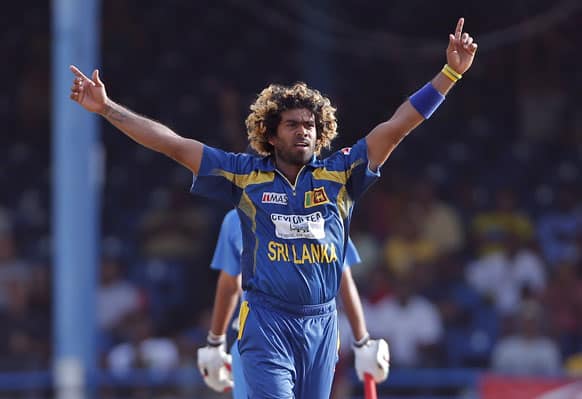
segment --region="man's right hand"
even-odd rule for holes
[[[224,344],[219,346],[212,346],[208,345],[198,349],[198,367],[202,375],[207,386],[218,392],[226,392],[231,391],[234,385],[232,373],[232,357],[224,351]]]
[[[70,99],[78,103],[87,110],[96,113],[102,113],[105,111],[106,105],[108,99],[104,85],[99,76],[99,72],[96,68],[93,72],[91,79],[86,76],[75,66],[71,65],[70,68],[71,72],[75,75],[71,89]]]

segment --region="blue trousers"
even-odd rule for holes
[[[232,392],[233,396],[233,399],[248,399],[246,388],[246,380],[245,382],[238,346],[238,341],[235,341],[232,346],[230,352],[232,356],[232,370],[234,382],[234,388]]]
[[[288,304],[271,297],[249,292],[246,300],[241,306],[241,319],[238,346],[248,397],[254,399],[322,399],[329,398],[336,364],[338,360],[338,330],[335,300],[319,305],[307,305],[301,306]]]

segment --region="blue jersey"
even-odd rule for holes
[[[246,154],[228,153],[208,146],[204,147],[199,173],[195,178],[191,192],[227,202],[236,207],[241,224],[243,243],[241,263],[243,279],[243,290],[256,291],[292,304],[304,305],[328,302],[335,297],[339,288],[352,210],[355,202],[379,176],[379,172],[373,173],[368,168],[366,141],[362,138],[352,149],[343,149],[322,160],[315,158],[301,169],[294,185],[278,171],[270,157],[259,158]]]
[[[242,252],[242,232],[239,217],[234,209],[228,212],[224,217],[220,230],[216,246],[211,263],[211,269],[224,271],[233,277],[238,276],[241,272],[241,268],[240,264]],[[351,239],[352,238],[348,238],[348,244],[344,261],[344,267],[349,267],[352,265],[360,263],[361,259],[357,250]]]

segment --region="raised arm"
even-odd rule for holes
[[[469,34],[463,31],[464,18],[460,18],[455,29],[455,33],[449,35],[449,43],[446,51],[447,65],[434,77],[430,83],[418,91],[400,106],[389,120],[378,125],[366,136],[370,169],[375,170],[384,163],[391,153],[407,134],[429,117],[442,101],[454,84],[471,66],[477,49],[477,45]]]
[[[98,70],[94,71],[91,79],[86,76],[75,66],[70,66],[70,69],[75,76],[71,90],[70,98],[87,110],[101,115],[112,124],[136,142],[148,148],[162,153],[177,161],[195,173],[199,170],[203,149],[202,143],[192,139],[184,138],[160,123],[137,114],[114,102],[107,96],[104,84],[100,79]]]

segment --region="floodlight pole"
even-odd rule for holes
[[[98,136],[99,126],[97,117],[83,110],[69,99],[72,75],[68,68],[69,64],[75,64],[82,70],[88,73],[99,64],[99,36],[100,0],[52,0],[52,69],[51,73],[52,91],[52,203],[53,281],[53,358],[55,393],[56,399],[85,399],[93,396],[94,378],[96,367],[95,293],[96,289],[99,233],[99,210],[103,165]]]

